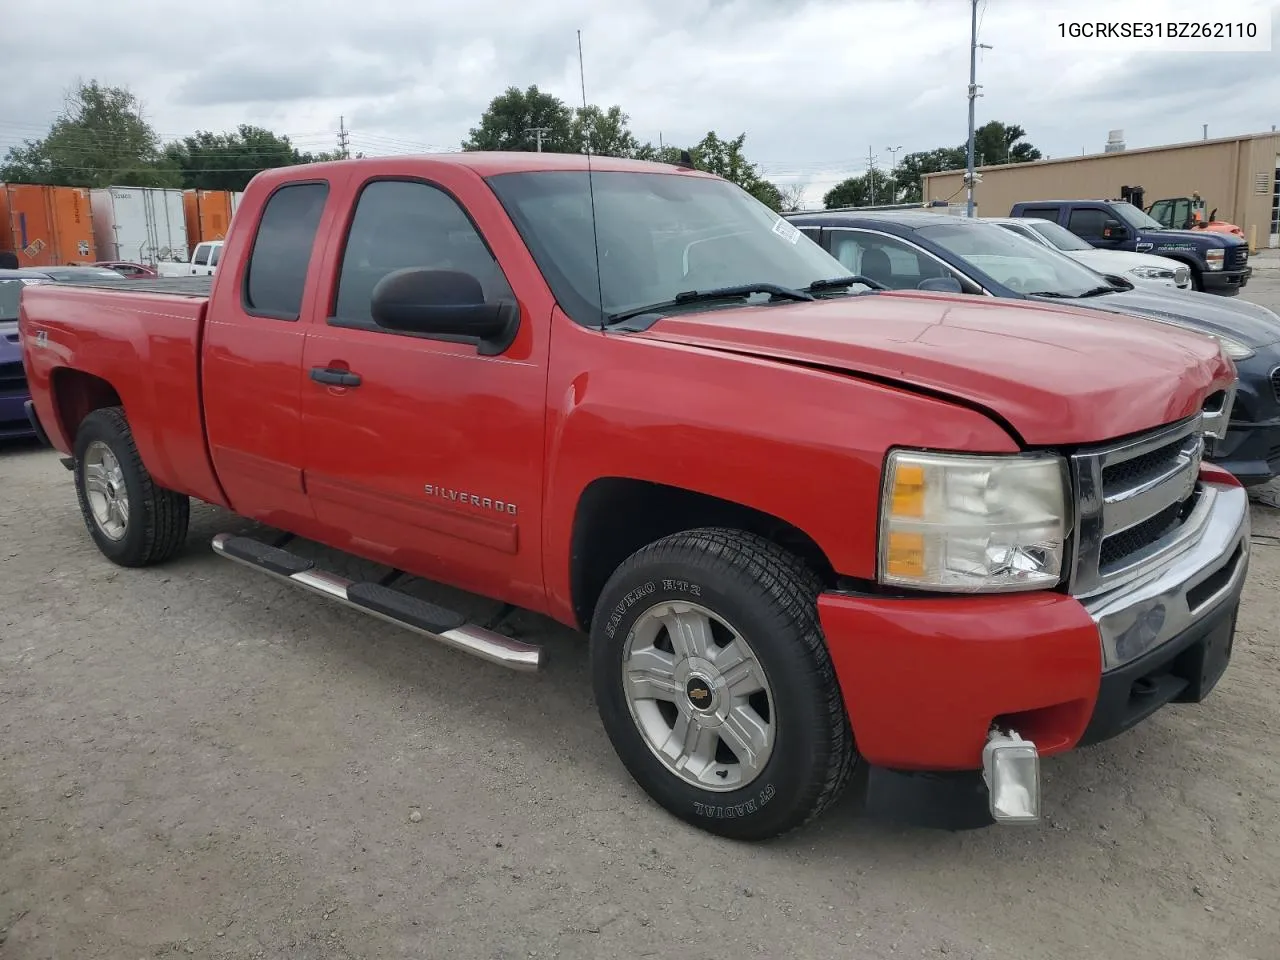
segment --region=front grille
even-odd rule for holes
[[[1138,525],[1128,528],[1104,539],[1101,546],[1099,562],[1100,569],[1105,572],[1114,569],[1128,558],[1153,545],[1172,532],[1184,521],[1193,508],[1195,497],[1173,504]]]
[[[22,361],[0,362],[0,394],[6,394],[10,395],[26,392],[26,379]]]
[[[1243,244],[1228,251],[1227,258],[1228,265],[1234,267],[1241,267],[1247,264],[1249,255],[1247,246]]]
[[[1113,463],[1103,468],[1102,475],[1104,495],[1116,494],[1127,488],[1136,487],[1165,472],[1175,465],[1185,443],[1185,438],[1179,437],[1165,445],[1149,452],[1141,454],[1131,459]]]
[[[1275,399],[1280,403],[1280,365],[1272,370],[1269,377],[1271,386]]]
[[[1202,414],[1184,421],[1122,441],[1084,450],[1072,457],[1072,474],[1079,501],[1071,590],[1078,595],[1092,595],[1126,580],[1176,547],[1185,524],[1193,514],[1199,497],[1197,480],[1204,443]]]

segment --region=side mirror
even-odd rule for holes
[[[516,303],[509,301],[486,303],[480,282],[471,274],[459,271],[410,267],[391,272],[382,278],[372,290],[371,316],[379,326],[394,331],[425,334],[476,342],[481,354],[498,354],[511,345],[518,327],[519,311]]]
[[[945,276],[925,279],[917,285],[917,289],[925,291],[956,293],[963,293],[963,288],[959,281],[950,276]]]
[[[1104,223],[1102,234],[1103,239],[1118,241],[1123,241],[1129,239],[1129,231],[1127,227],[1116,220],[1109,220]]]

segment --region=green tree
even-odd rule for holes
[[[170,142],[163,151],[167,162],[181,172],[181,186],[187,188],[241,191],[260,170],[338,158],[338,152],[313,154],[299,151],[286,136],[280,136],[264,128],[242,123],[235,132],[217,134],[207,131],[199,131],[178,141]]]
[[[745,132],[732,139],[724,139],[714,131],[709,131],[689,152],[695,168],[712,173],[736,184],[776,212],[782,209],[783,194],[777,186],[764,178],[760,173],[757,165],[747,160],[744,149],[746,136]],[[676,150],[677,159],[680,151]]]
[[[824,208],[829,209],[848,207],[865,206],[871,204],[871,184],[868,174],[862,174],[845,179],[826,192],[823,198]]]
[[[47,136],[10,149],[0,167],[0,181],[97,187],[118,184],[138,186],[177,186],[181,180],[180,172],[163,157],[156,132],[143,117],[139,101],[127,88],[104,86],[93,80],[79,85],[67,95],[64,110],[53,123]]]
[[[537,149],[538,142],[536,128],[542,128],[542,151],[569,153],[580,152],[580,141],[575,138],[573,111],[558,98],[532,85],[523,91],[513,85],[493,99],[482,115],[479,125],[471,129],[468,137],[461,145],[464,151],[532,151]]]
[[[988,166],[1028,162],[1040,159],[1042,155],[1040,151],[1025,140],[1026,132],[1021,126],[1014,124],[1007,125],[998,121],[990,121],[974,131],[975,166]]]
[[[604,110],[594,104],[574,111],[571,127],[571,141],[581,152],[589,148],[594,155],[633,158],[639,154],[642,146],[629,128],[629,116],[616,105]]]
[[[964,168],[966,163],[965,151],[963,147],[942,147],[927,151],[916,152],[903,156],[894,172],[898,201],[904,203],[922,203],[922,178],[924,174]]]

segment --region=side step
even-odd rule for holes
[[[315,567],[313,562],[288,551],[251,538],[223,533],[215,536],[211,545],[215,553],[372,616],[418,633],[485,660],[519,671],[537,671],[543,663],[543,648],[513,639],[470,623],[460,614],[377,583],[352,581]]]

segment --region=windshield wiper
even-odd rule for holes
[[[812,293],[835,289],[846,288],[855,284],[861,284],[875,290],[888,290],[887,286],[862,275],[850,275],[841,277],[817,280],[806,287],[806,291]]]
[[[1092,288],[1079,294],[1067,294],[1056,291],[1032,291],[1026,296],[1062,299],[1078,299],[1092,297],[1110,293],[1117,292],[1117,287],[1110,285]]]
[[[807,292],[767,282],[757,282],[723,287],[700,291],[691,290],[678,293],[672,299],[609,315],[606,319],[610,323],[617,323],[641,315],[685,305],[721,300],[744,299],[753,294],[768,294],[773,298],[800,301],[812,301],[817,299]]]

